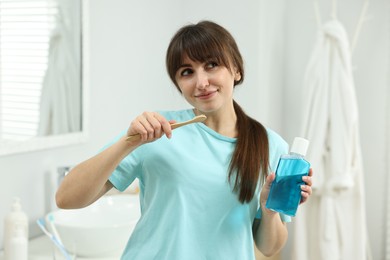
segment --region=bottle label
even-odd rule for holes
[[[295,216],[299,203],[301,199],[301,190],[300,186],[304,183],[301,177],[308,175],[310,164],[305,160],[301,158],[281,158],[279,162],[276,172],[276,176],[274,181],[271,186],[271,188],[268,199],[266,203],[266,208],[291,216]]]

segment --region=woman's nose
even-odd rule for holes
[[[202,71],[198,72],[197,71],[196,83],[196,87],[200,89],[203,89],[209,86],[209,78],[206,72]]]

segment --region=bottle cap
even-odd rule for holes
[[[11,207],[12,209],[12,211],[21,211],[21,209],[20,198],[16,197],[13,198],[13,203]]]
[[[306,156],[307,150],[309,145],[309,141],[308,140],[301,137],[295,137],[291,148],[290,151],[292,153],[301,154],[299,155]]]

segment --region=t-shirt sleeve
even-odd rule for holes
[[[140,176],[142,161],[141,163],[140,156],[141,151],[140,146],[123,159],[112,173],[109,180],[117,190],[122,191],[126,190],[126,189],[136,178]],[[110,142],[104,146],[102,150],[107,148],[119,140],[127,132],[124,131],[120,134]]]
[[[134,151],[133,153],[129,155],[121,161],[121,162],[113,172],[109,178],[109,180],[113,185],[114,187],[120,191],[123,191],[127,189],[130,185],[139,175],[140,164],[137,158],[138,157],[133,154],[137,153]]]

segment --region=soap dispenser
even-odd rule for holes
[[[13,232],[12,237],[9,243],[9,250],[6,251],[8,251],[7,256],[10,260],[28,260],[28,240],[25,234],[24,228],[23,225],[16,224],[14,232],[13,230]]]
[[[4,254],[5,260],[24,260],[19,257],[27,254],[28,240],[28,218],[25,212],[23,212],[19,198],[15,197],[12,204],[11,208],[11,212],[6,215],[4,222]]]
[[[266,204],[266,208],[291,216],[295,216],[299,204],[301,199],[301,190],[300,186],[304,184],[302,177],[308,175],[310,168],[310,163],[304,159],[308,148],[309,141],[300,137],[295,137],[289,154],[282,155],[279,160],[275,174],[275,178],[272,184]]]

